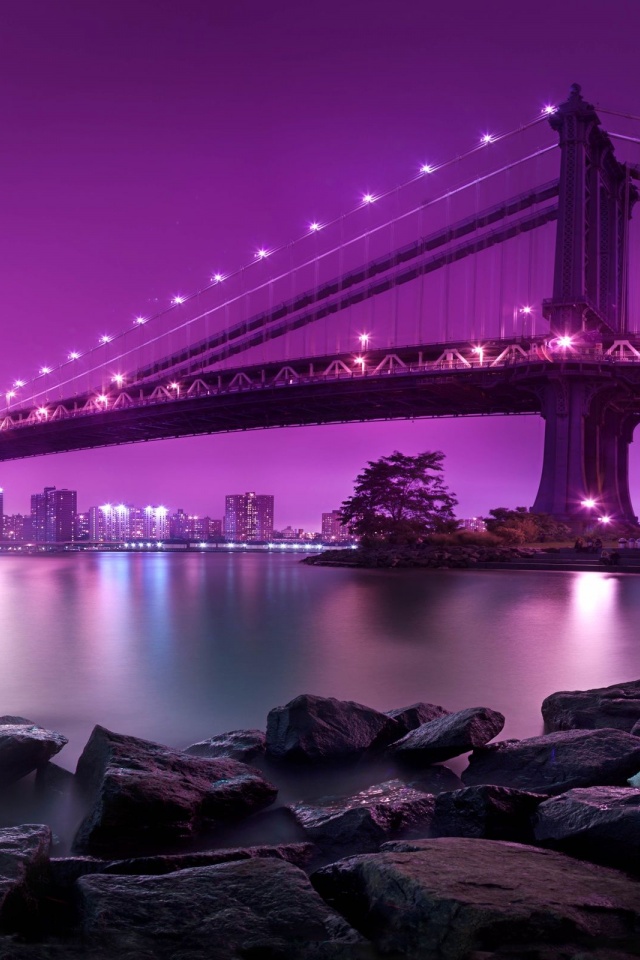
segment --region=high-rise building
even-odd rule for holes
[[[226,495],[225,502],[224,532],[227,541],[245,542],[270,541],[273,536],[273,525],[274,499],[273,495],[259,495],[253,492],[248,492],[244,494]]]
[[[334,510],[334,511],[322,513],[322,540],[324,543],[337,542],[343,542],[352,538],[348,526],[342,525],[341,515],[340,511]]]
[[[0,538],[4,539],[4,507],[3,492],[3,488],[0,488]]]
[[[16,514],[14,515],[4,515],[3,522],[3,536],[5,540],[20,542],[30,540],[32,535],[32,524],[31,517]]]
[[[75,524],[77,508],[77,494],[76,490],[60,489],[53,487],[45,487],[43,493],[31,495],[31,506],[32,534],[36,542],[72,542],[75,538]]]

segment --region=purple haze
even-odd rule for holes
[[[311,5],[298,2],[213,4],[208,0],[96,0],[3,0],[0,45],[0,100],[3,125],[1,250],[3,335],[0,388],[5,389],[15,378],[126,325],[139,312],[151,312],[175,294],[200,288],[214,272],[246,264],[256,248],[294,238],[315,218],[327,219],[353,207],[363,192],[384,190],[407,179],[426,160],[460,153],[487,130],[511,128],[567,94],[571,81],[581,82],[587,100],[638,114],[637,36],[640,12],[634,0],[618,0],[614,15],[598,0],[541,1],[524,9],[504,0],[485,5],[469,0],[448,4],[352,0]],[[337,507],[365,462],[398,448],[407,453],[436,448],[446,452],[446,480],[459,497],[459,516],[482,514],[495,505],[532,504],[539,481],[543,428],[537,417],[336,426],[199,438],[70,454],[4,464],[0,471],[7,513],[27,510],[29,493],[51,484],[79,489],[79,509],[107,500],[160,503],[221,517],[224,493],[252,490],[276,494],[276,524],[318,529],[321,512]],[[639,471],[637,455],[632,465],[632,488]]]

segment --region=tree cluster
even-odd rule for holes
[[[442,478],[444,454],[440,452],[424,452],[414,456],[408,456],[396,451],[390,455],[368,463],[367,467],[356,477],[353,495],[343,502],[341,509],[342,522],[366,542],[383,542],[395,544],[421,543],[430,533],[456,530],[457,524],[453,511],[457,501],[445,485]]]
[[[535,543],[566,540],[571,538],[571,528],[546,514],[538,514],[529,512],[525,507],[517,507],[513,509],[499,507],[489,511],[489,516],[483,518],[488,532],[492,533],[500,537],[506,544],[515,545],[526,543]]]

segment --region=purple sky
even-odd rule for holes
[[[234,269],[249,261],[256,247],[297,237],[311,218],[327,219],[352,208],[364,191],[386,189],[409,178],[427,157],[444,159],[469,148],[486,129],[509,129],[567,95],[570,82],[581,82],[586,99],[621,111],[640,112],[637,43],[640,13],[636,0],[543,0],[523,5],[504,0],[427,3],[422,0],[325,0],[321,3],[189,0],[3,0],[0,12],[0,109],[2,118],[0,272],[2,280],[0,386],[97,339],[102,332],[123,329],[138,312],[151,312],[177,292],[199,289],[217,268]],[[26,511],[30,493],[50,484],[78,488],[80,509],[105,501],[154,502],[221,517],[224,493],[248,490],[276,494],[276,524],[319,528],[320,512],[338,507],[365,461],[393,451],[444,450],[447,482],[459,498],[459,516],[480,515],[493,506],[532,504],[539,479],[543,426],[536,417],[337,426],[206,437],[8,462],[0,468],[6,512]],[[638,456],[632,453],[632,491],[640,474]]]

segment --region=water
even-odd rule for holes
[[[601,686],[640,677],[640,577],[602,572],[369,571],[305,566],[298,557],[255,554],[178,555],[97,553],[39,557],[0,557],[0,713],[20,715],[64,733],[71,740],[57,759],[71,770],[94,724],[180,747],[229,729],[265,727],[267,710],[304,692],[355,700],[383,710],[426,699],[454,710],[482,704],[502,711],[508,719],[503,736],[524,737],[541,733],[540,703],[551,691]]]

